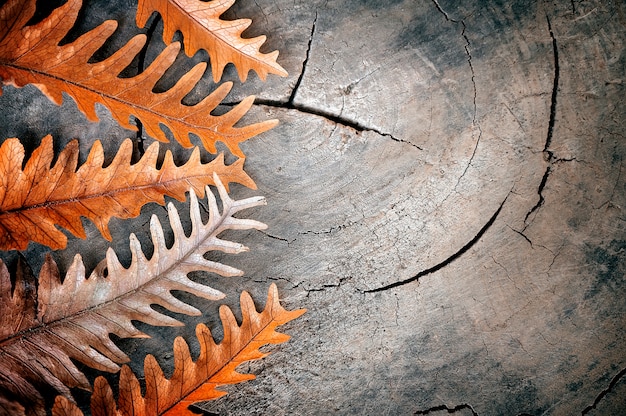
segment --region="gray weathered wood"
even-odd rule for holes
[[[626,412],[623,377],[626,372],[626,241],[625,144],[626,9],[620,1],[550,2],[413,1],[240,1],[227,16],[253,18],[250,34],[268,34],[267,50],[280,49],[280,60],[290,77],[238,83],[228,99],[231,104],[252,93],[259,99],[245,122],[278,117],[281,126],[244,144],[247,170],[257,183],[258,192],[234,186],[234,196],[263,194],[269,205],[246,214],[269,224],[269,230],[228,234],[252,248],[247,254],[222,258],[247,273],[243,278],[215,279],[211,285],[227,293],[235,310],[239,291],[246,289],[261,303],[270,282],[277,282],[284,303],[290,308],[306,307],[309,313],[282,328],[294,338],[263,360],[245,367],[259,376],[253,381],[225,388],[231,394],[201,407],[222,414],[489,414],[617,415]],[[108,138],[111,153],[127,132],[117,128],[103,109],[103,124],[87,123],[69,99],[59,110],[34,89],[4,89],[2,137],[20,136],[34,148],[42,135],[52,132],[61,144],[76,136],[87,150],[95,138]],[[139,372],[143,355],[155,352],[162,365],[171,366],[171,340],[179,333],[191,340],[195,322],[217,323],[216,305],[191,299],[207,313],[183,329],[145,329],[154,339],[120,342]],[[54,254],[64,268],[78,251],[93,268],[108,245],[90,224],[88,241],[72,239],[67,250]],[[126,257],[130,230],[148,243],[147,220],[153,212],[165,219],[163,208],[147,206],[138,220],[114,221],[115,248]],[[97,11],[96,2],[86,2],[86,16],[125,16],[124,24],[132,24],[133,9],[120,2],[118,7]],[[36,269],[45,250],[32,245],[25,254]],[[214,88],[207,73],[194,97]]]

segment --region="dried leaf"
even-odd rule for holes
[[[243,158],[226,167],[222,153],[210,163],[204,164],[200,161],[199,150],[195,149],[186,164],[177,168],[170,151],[167,151],[161,168],[157,170],[158,142],[150,145],[141,159],[136,164],[130,165],[133,147],[131,139],[124,141],[113,161],[103,169],[104,155],[101,142],[95,142],[84,164],[76,171],[79,150],[78,143],[75,139],[61,152],[54,166],[50,166],[54,156],[51,136],[46,136],[39,147],[35,150],[23,169],[24,148],[18,139],[7,139],[0,148],[0,250],[24,250],[31,240],[55,249],[65,248],[68,239],[54,224],[61,226],[80,238],[86,237],[80,216],[91,219],[107,240],[111,240],[108,224],[111,217],[130,218],[139,215],[142,206],[150,201],[164,205],[164,194],[183,201],[190,186],[203,198],[206,184],[214,184],[213,174],[217,173],[226,182],[238,182],[254,189],[254,183],[243,170]]]
[[[175,60],[180,48],[180,43],[171,43],[145,71],[135,77],[121,78],[117,75],[129,65],[146,43],[146,35],[138,35],[104,61],[88,64],[89,58],[98,50],[115,30],[118,24],[114,21],[107,21],[70,43],[60,46],[59,42],[63,39],[76,20],[81,4],[81,0],[69,0],[41,22],[31,26],[25,26],[35,12],[35,0],[9,0],[0,10],[0,76],[3,84],[19,87],[32,83],[56,104],[61,104],[63,91],[75,100],[79,109],[92,121],[98,120],[95,108],[96,103],[106,106],[117,121],[126,128],[137,131],[137,127],[130,123],[132,115],[140,119],[147,134],[160,141],[168,142],[167,136],[159,124],[165,125],[183,146],[192,147],[189,134],[198,135],[207,151],[216,153],[215,143],[220,140],[237,156],[244,157],[239,147],[240,143],[275,126],[278,120],[270,120],[238,128],[233,127],[246,113],[253,103],[254,97],[248,97],[224,115],[216,116],[210,114],[230,91],[233,83],[224,83],[205,99],[193,106],[184,105],[181,101],[201,78],[206,68],[206,63],[200,63],[188,72],[170,89],[161,93],[151,92],[156,83]]]
[[[184,38],[185,51],[188,56],[192,56],[200,49],[205,49],[209,54],[214,81],[217,82],[221,79],[224,67],[229,63],[233,63],[241,80],[245,82],[249,71],[254,70],[263,81],[269,73],[287,76],[287,72],[276,62],[279,52],[275,51],[267,54],[260,53],[259,49],[266,39],[265,35],[249,39],[241,38],[242,32],[248,28],[252,21],[248,19],[241,19],[230,21],[221,20],[220,16],[234,4],[236,0],[215,0],[211,1],[191,0],[138,0],[137,23],[139,27],[144,27],[151,14],[156,11],[163,17],[164,24],[163,37],[166,44],[171,42],[173,36],[176,31],[181,31]]]
[[[75,403],[63,396],[56,396],[53,408],[54,416],[84,416],[81,410],[77,407]]]
[[[265,308],[261,313],[257,312],[252,299],[246,291],[241,294],[242,325],[238,325],[232,311],[223,304],[219,309],[225,336],[220,344],[216,344],[208,328],[204,324],[197,325],[196,334],[200,344],[200,355],[195,363],[191,358],[188,345],[181,337],[176,338],[174,345],[174,373],[170,379],[166,378],[156,360],[151,354],[147,356],[144,363],[145,393],[142,398],[139,382],[128,366],[123,366],[120,376],[120,389],[118,402],[116,407],[111,389],[104,377],[98,377],[95,382],[91,405],[92,415],[194,415],[187,407],[192,404],[220,397],[228,393],[215,389],[221,385],[238,383],[256,378],[251,374],[241,374],[236,371],[237,366],[246,361],[260,359],[267,355],[259,350],[260,346],[286,342],[290,336],[274,331],[277,327],[298,317],[304,313],[305,309],[287,311],[280,305],[276,286],[271,284]],[[63,406],[68,406],[67,401],[58,399],[53,410],[54,416],[81,414],[67,412]],[[78,408],[69,405],[73,412]]]
[[[109,338],[110,333],[122,338],[147,336],[132,324],[133,320],[161,326],[176,326],[182,323],[151,308],[150,304],[156,304],[173,312],[200,316],[199,310],[175,298],[170,292],[174,290],[184,291],[208,299],[223,298],[222,292],[188,279],[187,274],[193,271],[208,271],[224,276],[242,275],[241,271],[223,264],[207,260],[203,256],[207,251],[217,250],[229,253],[239,253],[247,250],[246,246],[217,238],[219,234],[228,229],[264,229],[265,225],[254,220],[234,218],[236,212],[265,203],[263,198],[255,197],[237,201],[231,200],[216,175],[215,180],[224,208],[220,214],[214,194],[207,188],[209,218],[206,224],[202,223],[198,202],[194,191],[190,190],[192,234],[186,236],[175,207],[170,203],[168,209],[175,242],[167,249],[162,228],[156,216],[152,217],[151,228],[154,252],[150,260],[144,256],[137,238],[131,233],[130,240],[132,259],[128,270],[122,266],[113,250],[109,249],[106,260],[86,279],[84,266],[78,254],[61,284],[59,272],[52,258],[48,256],[39,276],[38,298],[34,297],[35,277],[23,272],[24,268],[18,267],[13,294],[9,273],[0,261],[0,366],[0,392],[8,392],[8,397],[19,397],[25,406],[37,405],[41,399],[34,386],[44,383],[70,398],[67,386],[89,389],[89,382],[71,360],[76,360],[98,370],[113,372],[120,370],[118,364],[127,362],[128,358]]]

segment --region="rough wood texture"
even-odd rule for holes
[[[625,143],[626,7],[618,1],[546,2],[417,1],[324,1],[240,0],[225,17],[254,19],[246,36],[269,34],[262,52],[280,49],[279,64],[289,72],[289,78],[271,77],[263,84],[254,75],[242,86],[233,67],[226,69],[225,78],[235,81],[230,103],[256,93],[257,103],[244,123],[279,118],[282,125],[243,144],[247,169],[269,204],[248,215],[269,225],[268,230],[237,235],[252,251],[228,262],[247,273],[242,278],[210,279],[208,284],[228,294],[234,311],[239,291],[246,289],[262,300],[270,282],[276,282],[287,309],[308,308],[308,314],[283,329],[293,337],[279,352],[245,369],[259,375],[255,381],[227,388],[230,395],[202,407],[221,414],[486,414],[616,415],[626,413],[626,220]],[[3,137],[32,138],[31,150],[46,133],[67,141],[77,136],[86,150],[96,138],[115,140],[135,133],[119,130],[103,110],[101,126],[87,122],[69,99],[59,110],[33,88],[6,90],[1,98]],[[146,352],[154,353],[163,366],[171,365],[171,340],[180,333],[192,341],[195,322],[217,323],[217,304],[195,300],[187,300],[207,312],[200,320],[186,319],[185,329],[140,328],[154,337],[150,340],[118,342],[134,361],[138,374]],[[135,33],[133,2],[86,2],[83,25],[86,30],[105,18],[121,18],[120,31],[109,44],[113,50]],[[97,264],[107,244],[87,222],[88,241],[70,239],[67,251],[54,253],[61,267],[67,267],[74,252],[82,252],[88,267]],[[139,219],[111,222],[115,249],[122,257],[131,228],[143,243],[148,239],[146,219],[154,212],[163,217],[162,207],[146,207]],[[147,61],[159,51],[161,22],[153,23]],[[214,89],[209,70],[189,100]],[[35,268],[41,263],[43,248],[33,246],[25,253]],[[178,58],[188,69],[205,55],[199,53],[192,59]],[[241,187],[232,187],[236,198],[255,194]]]

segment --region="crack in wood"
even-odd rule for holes
[[[295,98],[302,83],[310,57],[313,39],[315,34],[318,15],[316,11],[309,38],[305,58],[302,65],[302,69],[287,101],[270,99],[256,98],[253,104],[263,106],[293,110],[312,115],[318,116],[339,125],[350,128],[359,133],[364,132],[373,132],[397,142],[407,144],[419,150],[423,150],[421,147],[407,140],[396,137],[390,133],[384,132],[374,127],[367,126],[357,121],[342,116],[343,110],[343,104],[339,115],[333,113],[329,111],[312,107],[304,104],[299,104],[295,102]],[[380,68],[377,68],[351,84],[347,88],[351,88],[359,82],[376,72]],[[229,106],[235,106],[240,102],[224,102],[220,105]]]
[[[543,205],[545,201],[545,197],[543,196],[543,192],[546,185],[548,179],[552,171],[552,165],[550,164],[546,169],[543,176],[538,188],[537,191],[539,198],[538,202],[529,210],[525,216],[524,221],[525,225],[521,232],[523,233],[529,225],[527,222],[529,217]]]
[[[318,18],[317,11],[312,26],[305,57],[302,65],[302,69],[289,97],[287,101],[259,98],[255,98],[254,105],[257,105],[294,110],[307,114],[318,116],[326,119],[336,124],[353,129],[358,132],[373,132],[397,142],[408,144],[417,149],[422,151],[421,147],[411,142],[394,136],[393,134],[384,132],[376,128],[367,126],[357,121],[342,116],[343,108],[339,115],[333,113],[325,110],[316,108],[302,104],[297,104],[294,100],[303,81],[307,65],[309,61]],[[355,82],[354,85],[378,70],[376,69]],[[231,106],[237,105],[238,102],[222,103],[222,105]],[[349,87],[353,86],[352,83]]]
[[[298,78],[293,88],[290,96],[288,100],[288,104],[293,105],[296,95],[300,86],[302,82],[306,71],[306,67],[309,61],[312,44],[316,28],[317,18],[318,20],[318,14],[316,10],[315,18],[313,22],[306,53],[305,58],[302,65],[302,69]]]
[[[477,151],[482,135],[482,130],[480,126],[477,122],[477,87],[475,79],[475,73],[472,61],[472,58],[470,50],[470,41],[466,33],[467,27],[464,20],[459,20],[451,18],[445,10],[441,6],[437,0],[432,0],[438,11],[445,17],[446,21],[457,24],[460,23],[462,27],[461,35],[465,42],[464,50],[467,56],[467,60],[471,74],[471,80],[473,88],[473,112],[472,125],[478,129],[478,136],[471,156],[463,172],[459,178],[454,188],[456,190],[462,178],[464,177],[472,163]]]
[[[317,287],[305,288],[307,298],[314,292],[323,292],[329,289],[339,289],[347,281],[351,280],[351,276],[345,276],[338,279],[337,283],[326,283],[321,285]]]
[[[435,6],[438,10],[439,12],[443,14],[446,20],[449,21],[456,23],[458,22],[458,21],[451,18],[449,16],[442,8],[437,0],[432,0]]]
[[[476,244],[493,224],[500,213],[510,194],[509,192],[493,215],[489,219],[472,239],[456,252],[441,262],[431,267],[421,271],[415,275],[407,279],[388,284],[378,288],[362,291],[365,293],[374,293],[384,291],[408,284],[418,280],[422,277],[433,273],[447,266],[460,257]]]
[[[608,393],[612,391],[612,390],[623,377],[626,376],[626,367],[618,373],[613,377],[607,388],[601,391],[598,395],[594,401],[592,405],[587,406],[581,413],[582,416],[586,415],[588,413],[592,410],[595,409],[600,402]]]
[[[478,135],[474,149],[466,167],[463,173],[459,179],[455,188],[456,189],[461,179],[465,174],[471,165],[476,154],[482,135],[482,130],[479,125],[477,121],[477,106],[476,102],[477,96],[477,88],[475,78],[475,73],[474,68],[472,62],[472,57],[470,51],[470,42],[468,37],[466,34],[466,25],[464,21],[460,21],[462,28],[462,36],[465,40],[466,44],[464,48],[468,58],[467,60],[471,73],[471,78],[473,89],[473,114],[472,125],[478,129]]]
[[[445,405],[441,405],[429,408],[425,410],[421,410],[414,413],[414,415],[426,415],[432,413],[432,412],[445,411],[449,414],[455,413],[455,412],[463,410],[470,410],[473,416],[478,416],[478,413],[474,410],[472,406],[466,403],[451,407]]]
[[[396,137],[389,133],[384,132],[374,127],[367,126],[359,122],[343,116],[339,116],[328,111],[316,108],[310,106],[277,100],[256,98],[253,104],[258,105],[293,110],[320,117],[337,124],[354,130],[359,133],[364,132],[372,132],[397,142],[407,144],[419,150],[423,150],[421,147],[409,141]],[[235,103],[229,103],[229,105],[235,105]]]
[[[552,41],[553,51],[554,66],[553,85],[551,97],[550,112],[547,133],[543,151],[545,161],[549,162],[538,188],[537,193],[539,197],[537,202],[527,213],[524,219],[525,226],[522,232],[530,225],[527,222],[530,216],[540,208],[544,204],[545,200],[543,193],[549,177],[552,172],[552,166],[556,161],[554,153],[550,148],[552,141],[556,119],[557,97],[559,85],[560,72],[557,40],[554,34],[549,17],[546,15],[549,33]]]
[[[319,231],[310,230],[297,233],[300,235],[309,235],[307,234],[319,235],[330,234],[336,231],[342,230],[354,224],[350,223],[348,224],[344,224],[330,227],[330,228]]]
[[[257,230],[269,238],[285,242],[289,245],[295,241],[295,239],[291,240],[278,236],[271,234],[263,230]]]
[[[553,49],[554,69],[553,86],[551,99],[550,114],[548,126],[548,130],[545,145],[543,151],[549,161],[554,157],[553,152],[549,149],[552,141],[556,115],[557,97],[559,85],[560,69],[559,64],[558,47],[556,38],[553,31],[549,17],[546,14],[546,18],[550,35],[552,42]]]

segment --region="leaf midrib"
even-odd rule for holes
[[[174,184],[183,181],[190,181],[194,179],[209,176],[211,177],[211,174],[199,174],[195,175],[185,176],[183,179],[166,181],[153,184],[149,184],[138,186],[133,186],[121,188],[117,188],[110,191],[98,193],[87,194],[86,196],[45,201],[40,203],[7,210],[0,210],[0,219],[6,214],[26,212],[32,210],[63,205],[76,204],[82,201],[106,197],[126,192],[140,191],[146,189],[161,187],[167,188],[170,184]],[[163,193],[163,195],[168,195],[167,193]]]
[[[220,123],[212,123],[209,127],[206,124],[200,125],[188,122],[185,118],[178,118],[156,111],[151,108],[119,98],[118,96],[108,94],[102,91],[94,89],[76,81],[69,80],[41,70],[19,65],[13,63],[0,61],[0,65],[22,71],[32,73],[56,80],[57,81],[74,86],[105,99],[109,99],[118,102],[131,109],[136,109],[160,118],[167,119],[167,125],[169,129],[170,124],[178,123],[183,125],[188,128],[203,131],[208,131],[226,138],[235,137],[240,137],[239,133],[227,133],[223,131],[216,131]],[[66,93],[76,101],[74,95],[66,89],[60,90]],[[108,105],[101,103],[110,111],[114,118],[118,118]],[[188,106],[179,101],[178,105],[194,109],[198,104],[192,106]],[[188,116],[195,114],[202,110],[196,108],[197,112],[185,114]],[[218,120],[222,116],[214,116],[209,113],[209,116]],[[150,91],[150,94],[161,94]],[[90,105],[94,104],[98,101],[94,100]],[[128,111],[132,116],[134,111]],[[236,130],[234,127],[227,130]],[[131,130],[137,131],[136,128]],[[117,77],[121,80],[125,79]],[[160,104],[161,102],[155,103]]]
[[[247,340],[241,348],[227,360],[215,371],[193,388],[181,394],[179,398],[169,407],[161,411],[160,415],[165,415],[170,410],[176,406],[182,401],[205,384],[209,382],[211,378],[216,375],[226,367],[249,346],[258,337],[276,321],[272,316],[267,323],[260,328],[260,330]],[[224,343],[214,344],[217,348],[221,348]],[[255,311],[257,314],[262,316],[266,311],[264,310],[260,313]],[[216,383],[216,387],[227,383]],[[266,309],[271,306],[273,305],[266,305]],[[224,328],[224,323],[222,320],[222,325]],[[196,360],[195,364],[197,364]]]
[[[227,218],[231,216],[234,207],[231,205],[227,213],[222,213],[219,219],[210,230],[206,232],[206,237],[196,242],[185,254],[177,259],[171,266],[164,270],[154,277],[132,290],[124,293],[108,301],[84,309],[69,316],[45,323],[41,323],[36,315],[35,320],[41,324],[28,328],[0,341],[0,348],[5,345],[11,344],[21,337],[26,337],[26,333],[44,331],[55,326],[62,325],[66,322],[71,322],[77,318],[90,313],[96,313],[107,306],[124,298],[130,297],[134,294],[141,291],[147,285],[164,278],[174,269],[182,263],[204,243],[207,239],[212,237],[214,233],[224,221]],[[153,261],[154,254],[147,262]],[[186,240],[190,239],[183,235]],[[111,333],[107,331],[107,335]],[[180,236],[174,236],[175,238]]]

